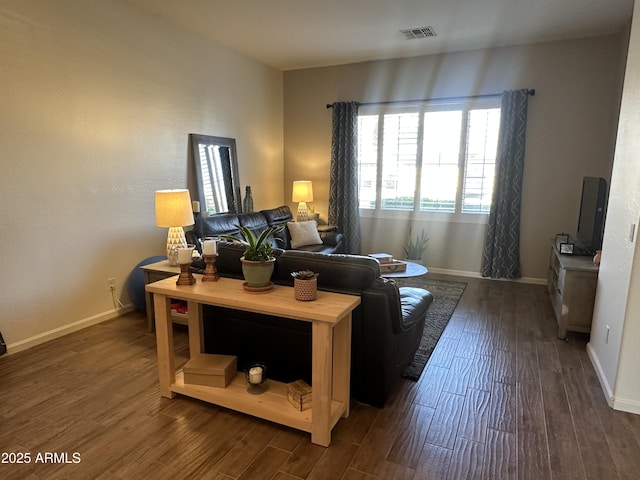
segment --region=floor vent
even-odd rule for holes
[[[421,39],[433,37],[437,36],[437,35],[433,27],[429,26],[424,27],[420,27],[403,30],[400,30],[401,33],[405,35],[406,38],[410,40],[413,39]]]

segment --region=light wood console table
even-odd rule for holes
[[[162,396],[172,398],[178,393],[311,433],[311,442],[327,447],[331,441],[331,431],[340,418],[349,416],[350,384],[351,326],[352,311],[360,304],[360,297],[356,296],[319,291],[315,301],[301,302],[294,299],[293,288],[276,285],[270,293],[255,294],[244,291],[241,280],[221,278],[216,282],[202,283],[200,275],[195,275],[197,282],[190,286],[177,286],[175,276],[146,285],[146,291],[152,293],[154,303],[160,390]],[[174,360],[173,335],[170,306],[170,299],[179,299],[188,301],[189,348],[191,357],[203,352],[202,317],[202,305],[206,304],[312,322],[312,408],[299,412],[287,401],[287,384],[268,379],[268,391],[258,396],[246,393],[247,382],[241,371],[226,388],[220,388],[186,384],[181,370],[176,372]]]

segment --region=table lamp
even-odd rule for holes
[[[195,224],[192,209],[192,204],[189,191],[185,189],[174,189],[172,190],[160,190],[155,192],[155,204],[156,226],[161,227],[168,227],[167,246],[167,256],[170,265],[177,266],[177,255],[171,254],[176,248],[187,247],[183,226],[191,225]]]
[[[292,202],[298,202],[297,218],[295,219],[300,222],[309,220],[308,212],[306,202],[313,202],[313,190],[311,181],[294,181],[293,185]]]

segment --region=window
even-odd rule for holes
[[[383,111],[375,111],[370,107],[361,107],[359,118],[359,192],[361,209],[479,214],[489,214],[492,193],[500,116],[499,97],[473,102],[435,102],[409,106],[387,105]]]

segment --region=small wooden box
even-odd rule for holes
[[[312,387],[307,384],[304,380],[297,380],[287,385],[288,400],[298,411],[302,411],[311,408],[312,404]]]
[[[407,267],[406,263],[402,261],[397,260],[393,260],[393,262],[386,264],[380,264],[380,273],[398,273],[406,271]]]
[[[237,373],[237,357],[235,356],[212,354],[200,354],[187,362],[183,367],[184,379],[185,383],[224,388],[230,383]]]

